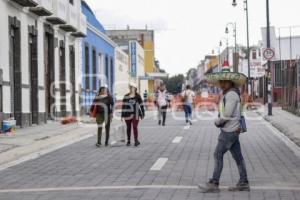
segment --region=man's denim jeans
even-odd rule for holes
[[[248,182],[246,167],[244,159],[242,154],[239,140],[239,136],[235,133],[233,133],[221,132],[218,139],[218,143],[214,154],[215,163],[213,176],[212,181],[219,183],[219,182],[223,167],[223,160],[224,154],[228,151],[230,151],[238,167],[240,178],[239,182]]]

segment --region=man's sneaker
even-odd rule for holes
[[[212,181],[210,181],[204,185],[198,185],[198,187],[201,193],[218,193],[220,191],[219,186],[219,184]]]
[[[250,191],[250,189],[249,182],[240,182],[234,187],[229,187],[229,189],[227,190],[232,191]]]

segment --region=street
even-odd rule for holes
[[[137,148],[133,147],[109,147],[95,148],[96,137],[92,137],[37,158],[9,168],[0,172],[0,200],[7,200],[97,200],[116,200],[120,199],[143,200],[184,200],[217,199],[228,200],[232,199],[273,200],[281,199],[300,200],[300,160],[285,142],[278,137],[263,119],[247,121],[249,131],[240,137],[251,186],[251,192],[228,192],[226,188],[236,184],[239,178],[237,168],[230,154],[225,154],[223,173],[221,179],[221,192],[217,194],[203,194],[198,191],[197,184],[206,182],[212,174],[214,161],[213,154],[219,132],[213,125],[213,120],[195,120],[192,126],[186,127],[183,121],[174,120],[169,113],[166,127],[157,126],[157,121],[152,118],[145,119],[139,126],[141,146]]]

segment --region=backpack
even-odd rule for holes
[[[241,116],[239,121],[240,125],[241,133],[243,133],[247,132],[247,127],[246,120],[243,114],[242,109],[241,110]],[[241,99],[240,95],[237,91],[233,91],[239,96],[240,102],[241,104]],[[224,95],[223,102],[225,108],[226,103],[226,99]],[[223,125],[224,126],[226,123]]]

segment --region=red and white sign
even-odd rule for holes
[[[273,59],[275,56],[275,50],[272,48],[267,48],[263,50],[263,55],[264,59],[269,60],[269,61]]]

